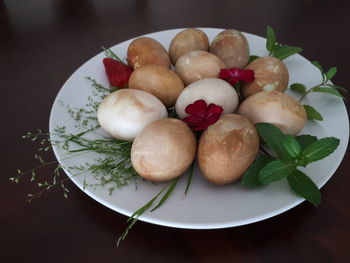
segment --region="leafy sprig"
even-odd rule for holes
[[[274,31],[272,27],[268,26],[267,25],[266,36],[266,40],[267,38],[266,44],[266,48],[269,52],[269,56],[272,56],[278,59],[283,60],[290,56],[301,52],[303,50],[299,47],[296,47],[287,45],[283,45],[277,42],[276,36]]]
[[[324,71],[324,70],[320,63],[316,61],[313,61],[312,64],[319,69],[320,73],[321,73],[322,81],[318,84],[308,89],[307,88],[304,84],[300,83],[294,83],[290,85],[291,90],[297,92],[302,95],[298,101],[302,101],[308,94],[313,93],[325,93],[339,97],[344,99],[343,95],[338,91],[340,91],[346,93],[348,92],[347,89],[337,85],[335,85],[330,82],[334,77],[336,75],[337,69],[336,67],[332,67],[326,71]]]
[[[294,83],[290,85],[290,89],[302,95],[299,100],[301,102],[308,94],[313,93],[324,93],[336,96],[344,99],[344,98],[340,91],[346,93],[348,92],[347,89],[337,85],[335,85],[330,82],[336,74],[337,70],[337,67],[332,67],[325,72],[321,64],[317,61],[313,61],[312,63],[315,67],[319,69],[322,79],[320,83],[308,89],[304,84],[300,83]],[[305,110],[307,114],[308,120],[313,120],[322,121],[323,119],[322,115],[313,107],[310,105],[304,105]]]
[[[293,136],[284,134],[279,128],[271,124],[265,123],[257,123],[256,127],[260,136],[272,150],[276,153],[276,157],[260,154],[252,165],[247,170],[244,174],[242,180],[242,184],[246,186],[258,186],[264,184],[268,184],[282,179],[287,178],[289,185],[294,192],[304,198],[315,206],[319,206],[321,202],[321,195],[317,186],[308,176],[298,169],[299,166],[304,167],[311,163],[322,159],[328,156],[335,151],[341,141],[333,137],[329,137],[318,139],[314,136],[308,135]]]

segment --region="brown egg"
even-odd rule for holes
[[[255,159],[259,148],[259,137],[254,125],[245,117],[235,114],[222,115],[215,124],[208,127],[208,129],[203,132],[200,138],[197,155],[199,167],[206,179],[215,184],[227,184],[238,180]]]
[[[250,55],[249,54],[249,45],[247,40],[245,36],[240,32],[236,30],[232,29],[228,29],[219,33],[213,40],[210,47],[210,52],[214,54],[224,61],[224,62],[228,68],[244,68],[248,64]]]
[[[170,107],[174,105],[179,95],[184,88],[184,84],[179,76],[168,68],[159,65],[149,64],[141,67],[133,72],[130,77],[129,82],[129,88],[134,89],[142,90],[146,92],[150,93],[159,99],[165,106]]]
[[[161,182],[170,180],[179,176],[187,170],[195,158],[196,148],[196,138],[186,123],[178,119],[169,118],[154,122],[149,125],[138,135],[136,137],[132,145],[131,154],[131,158],[132,164],[138,174],[148,180]]]
[[[278,91],[262,91],[252,95],[243,101],[243,103],[239,106],[238,113],[246,117],[255,124],[257,123],[264,122],[273,124],[277,126],[285,133],[292,135],[298,134],[304,127],[307,120],[307,116],[303,106],[297,99]]]
[[[275,90],[283,92],[285,91],[288,85],[289,79],[289,75],[288,70],[284,63],[280,60],[276,58],[272,57],[261,57],[251,62],[246,68],[254,71],[255,81],[248,83],[243,83],[241,90],[243,97],[245,98],[253,94],[264,90],[269,91]]]
[[[198,80],[208,78],[217,78],[221,69],[226,67],[224,62],[215,55],[205,51],[191,51],[181,56],[177,61],[175,67],[175,71],[180,77],[182,79],[186,86]]]
[[[128,63],[132,68],[136,69],[144,65],[149,64],[153,64],[162,65],[166,67],[170,68],[171,64],[170,58],[168,54],[166,49],[157,41],[151,38],[147,37],[141,37],[132,41],[129,46],[127,52],[127,57]]]
[[[186,29],[178,33],[172,40],[169,47],[169,53],[173,64],[175,64],[179,57],[191,51],[198,50],[209,51],[209,41],[207,35],[201,30],[193,28],[189,28],[191,29]]]

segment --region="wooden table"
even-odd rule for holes
[[[181,27],[208,27],[233,28],[263,36],[267,25],[271,25],[276,31],[281,42],[303,47],[302,55],[311,60],[318,60],[327,68],[336,65],[339,71],[334,80],[337,84],[345,87],[349,85],[350,60],[349,44],[350,2],[343,0],[273,1],[206,1],[160,1],[54,0],[38,1],[32,0],[20,1],[0,0],[0,22],[1,122],[1,148],[0,223],[1,227],[0,262],[233,262],[350,262],[350,190],[350,157],[349,152],[332,178],[322,189],[323,203],[317,209],[305,202],[293,209],[276,217],[246,226],[217,230],[186,230],[170,228],[139,222],[118,249],[115,244],[116,237],[125,227],[126,217],[106,208],[90,198],[73,185],[69,185],[70,194],[68,200],[64,199],[60,189],[53,189],[41,198],[30,203],[24,202],[27,193],[34,191],[35,187],[27,179],[17,185],[9,182],[8,178],[15,175],[17,168],[28,169],[35,166],[34,154],[36,148],[31,142],[20,139],[24,133],[39,128],[47,131],[51,106],[57,93],[65,81],[80,65],[101,51],[100,46],[111,46],[135,36],[156,31]],[[51,170],[43,170],[41,177],[50,176]]]

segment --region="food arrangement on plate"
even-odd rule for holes
[[[331,136],[319,138],[313,135],[300,134],[308,120],[321,122],[322,116],[313,106],[302,104],[308,94],[323,93],[342,98],[341,92],[346,90],[330,82],[336,72],[335,66],[325,72],[318,62],[312,62],[320,70],[322,82],[307,89],[304,84],[295,83],[290,86],[299,99],[285,93],[290,81],[289,71],[283,60],[300,52],[301,48],[278,44],[273,28],[268,26],[266,44],[267,56],[258,57],[250,53],[250,46],[245,34],[233,29],[222,30],[210,41],[205,31],[200,29],[183,29],[172,37],[168,50],[153,37],[138,37],[127,46],[126,63],[110,49],[105,49],[106,58],[102,60],[109,87],[99,84],[92,78],[88,78],[96,90],[94,94],[98,101],[88,98],[88,109],[73,108],[61,102],[82,131],[72,134],[63,127],[56,127],[50,138],[42,141],[52,143],[54,150],[59,148],[74,157],[87,152],[92,152],[104,155],[92,164],[65,166],[61,164],[56,168],[62,168],[72,177],[87,172],[92,173],[98,183],[90,184],[84,180],[84,187],[115,185],[108,190],[112,193],[116,188],[124,186],[139,176],[148,181],[157,182],[167,182],[155,196],[128,218],[129,225],[118,241],[124,239],[131,227],[145,211],[158,209],[170,197],[182,175],[187,174],[185,194],[189,191],[196,163],[206,181],[218,185],[224,185],[241,182],[244,187],[257,187],[285,179],[295,194],[304,198],[315,206],[321,205],[321,196],[318,187],[302,169],[309,164],[325,158],[336,150],[340,143],[339,139]],[[56,169],[53,183],[40,183],[45,189],[29,197],[40,196],[42,192],[64,182],[58,178],[60,169]],[[88,136],[101,128],[110,136]],[[38,139],[43,133],[36,134],[28,133],[25,137]],[[38,155],[37,159],[45,166],[45,161]],[[31,173],[35,180],[35,169]],[[18,177],[10,179],[18,182]],[[69,191],[63,186],[65,194]],[[20,176],[26,173],[19,171]]]

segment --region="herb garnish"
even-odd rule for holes
[[[264,184],[268,184],[282,179],[287,178],[290,187],[295,193],[303,197],[315,206],[319,206],[321,202],[321,195],[319,189],[311,179],[304,173],[296,168],[299,166],[304,167],[313,162],[323,159],[335,151],[341,141],[333,137],[329,137],[318,139],[314,136],[308,135],[293,136],[284,134],[279,128],[271,124],[265,123],[257,123],[256,127],[260,136],[272,150],[276,153],[276,157],[259,154],[255,161],[244,174],[242,180],[242,184],[246,186],[258,186]]]
[[[271,56],[281,60],[288,58],[288,57],[301,52],[303,48],[286,45],[283,45],[277,42],[276,35],[272,27],[271,26],[267,26],[266,33],[266,49],[269,53],[268,56]],[[249,60],[249,64],[250,63],[256,59],[260,57],[259,56],[253,55],[251,55]]]
[[[308,89],[307,89],[305,85],[300,83],[294,83],[290,85],[290,89],[302,95],[299,100],[301,102],[308,94],[313,93],[324,93],[336,96],[345,99],[339,91],[346,93],[348,92],[347,89],[337,85],[335,85],[330,82],[335,75],[337,71],[337,67],[331,67],[326,73],[318,61],[313,61],[312,64],[319,69],[322,77],[322,81],[318,84]],[[307,114],[308,120],[315,120],[322,121],[323,119],[322,115],[313,107],[309,105],[304,105],[305,110]]]

